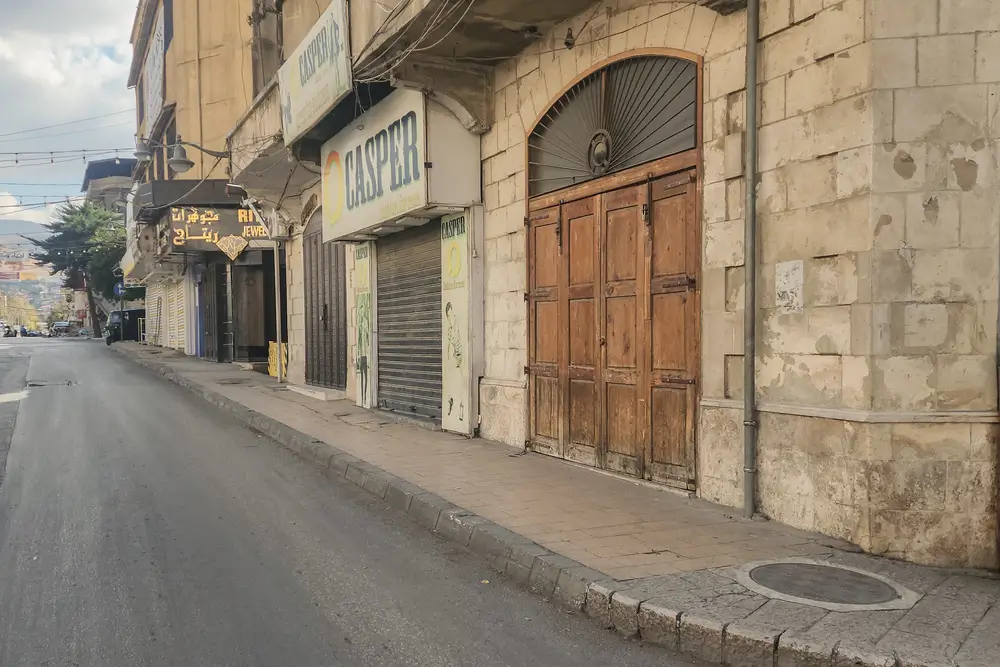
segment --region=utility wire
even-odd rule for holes
[[[101,115],[40,127],[12,132],[0,134],[0,137],[5,137],[34,132],[77,124],[89,121],[120,115],[126,113],[134,113],[134,109],[126,109]]]

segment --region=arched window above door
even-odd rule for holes
[[[651,161],[693,149],[697,146],[698,92],[696,63],[675,57],[652,55],[639,55],[616,61],[589,74],[568,89],[549,109],[528,137],[528,196],[536,196],[588,181]]]

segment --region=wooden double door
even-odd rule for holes
[[[692,169],[597,193],[593,183],[580,190],[581,197],[567,191],[562,201],[538,198],[529,213],[529,344],[530,438],[534,450],[601,468],[692,490],[695,483],[695,423],[699,353],[699,284],[700,237],[696,214],[696,172]]]

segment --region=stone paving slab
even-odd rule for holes
[[[272,378],[187,358],[170,352],[126,344],[114,346],[118,352],[222,408],[330,475],[352,482],[424,526],[488,559],[496,571],[622,635],[684,652],[710,664],[745,667],[995,667],[1000,663],[1000,581],[987,575],[928,568],[838,549],[841,544],[778,524],[742,521],[717,508],[643,485],[535,456],[519,456],[497,444],[428,431],[378,412],[363,411],[344,401],[321,402],[283,389]],[[838,612],[769,597],[743,587],[735,578],[742,563],[805,555],[818,562],[857,568],[886,577],[916,593],[917,602],[906,610]],[[598,518],[577,519],[580,502],[594,492],[595,480],[600,492],[584,509]],[[553,495],[565,494],[572,501],[552,507]]]

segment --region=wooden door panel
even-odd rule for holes
[[[591,205],[581,211],[579,206],[566,206],[563,215],[567,222],[568,234],[569,278],[568,284],[572,286],[589,284],[592,288],[595,279],[594,264],[594,250],[595,244],[593,211]]]
[[[663,187],[670,184],[661,181],[655,182],[651,188],[651,205],[650,218],[651,232],[657,243],[653,245],[653,249],[651,265],[653,277],[685,274],[689,271],[688,258],[690,251],[688,247],[688,229],[690,222],[687,217],[688,201],[688,179],[685,174],[682,184],[669,187]]]
[[[566,440],[563,444],[563,456],[571,460],[594,466],[597,461],[597,444],[598,404],[596,386],[598,347],[598,330],[596,304],[596,271],[597,267],[595,197],[562,204],[561,218],[565,227],[564,266],[566,286],[565,317],[567,336],[564,361],[562,365],[563,391],[567,401],[564,429]]]
[[[657,425],[652,434],[652,454],[651,459],[654,464],[663,464],[679,468],[686,468],[688,461],[688,418],[689,394],[693,392],[693,388],[689,386],[657,386],[652,389],[652,412],[653,422]]]
[[[695,214],[696,188],[692,178],[694,171],[663,177],[650,184],[649,307],[648,335],[650,340],[647,382],[644,392],[648,398],[648,464],[643,474],[650,480],[693,488],[695,480],[695,419],[698,366],[698,279],[700,260],[700,236]]]
[[[687,292],[676,291],[652,295],[651,320],[651,336],[652,340],[651,353],[651,371],[674,372],[687,378],[688,370],[687,301]]]
[[[559,267],[560,269],[556,224],[550,224],[545,226],[537,227],[533,230],[536,263],[534,275],[534,287],[556,287],[558,280]]]
[[[638,243],[638,212],[634,208],[608,211],[607,218],[605,269],[605,282],[610,283],[618,281],[629,281],[637,279],[638,269],[636,262],[636,250]]]
[[[537,435],[555,440],[559,438],[560,409],[561,403],[559,395],[559,383],[558,378],[534,376],[535,397],[535,431]]]
[[[534,344],[535,355],[533,360],[537,364],[549,364],[554,365],[558,364],[558,339],[556,335],[559,326],[558,307],[558,301],[537,301],[534,305],[535,337]]]
[[[569,321],[570,325],[569,348],[569,365],[576,367],[588,367],[592,372],[596,362],[596,333],[595,308],[593,298],[579,298],[570,300],[569,305]]]
[[[569,380],[569,444],[593,447],[597,446],[597,391],[592,380]]]
[[[636,369],[636,298],[632,296],[610,298],[606,299],[606,369]]]
[[[529,274],[528,311],[529,343],[528,372],[530,437],[539,451],[559,456],[563,419],[563,402],[559,375],[562,322],[560,301],[565,292],[561,287],[561,255],[559,245],[559,208],[548,208],[531,214],[527,236],[529,257],[533,260]]]
[[[609,452],[631,456],[636,456],[636,387],[628,384],[608,383],[605,388],[608,409],[607,428],[607,447]]]

